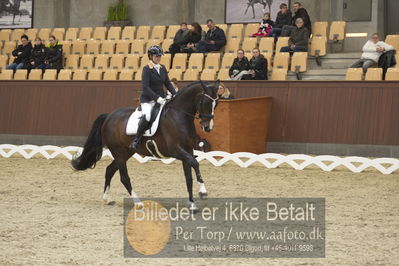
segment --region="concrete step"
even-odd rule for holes
[[[318,66],[314,57],[309,57],[308,60],[308,68],[311,69],[340,69],[347,68],[360,58],[361,54],[359,53],[335,53],[333,54],[327,54],[326,56],[322,57],[321,58],[322,66]]]
[[[305,80],[345,80],[346,68],[343,69],[310,69],[306,72],[302,73],[302,79]],[[297,80],[296,76],[294,72],[289,72],[288,75],[287,79],[290,80]]]

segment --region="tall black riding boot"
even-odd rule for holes
[[[149,122],[145,119],[145,115],[144,117],[143,115],[139,122],[138,127],[137,133],[135,138],[133,142],[130,146],[131,149],[137,150],[141,141],[143,135],[147,129]]]

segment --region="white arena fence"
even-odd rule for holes
[[[255,163],[259,163],[270,169],[278,167],[283,164],[286,164],[297,170],[302,170],[310,166],[316,166],[325,171],[331,171],[338,167],[342,166],[355,173],[359,173],[368,168],[373,168],[384,174],[390,174],[399,169],[399,160],[392,158],[382,158],[372,159],[361,157],[341,157],[325,155],[323,156],[312,156],[300,154],[284,155],[272,153],[260,154],[260,155],[246,152],[230,153],[219,151],[214,151],[205,153],[200,151],[194,151],[198,161],[206,160],[215,166],[221,166],[230,161],[234,162],[241,167],[246,168]],[[81,153],[82,147],[73,146],[61,147],[49,145],[42,146],[32,145],[22,145],[0,144],[0,157],[9,158],[15,154],[22,155],[24,158],[29,159],[37,155],[42,156],[47,159],[52,159],[62,155],[71,161],[76,152]],[[149,161],[153,161],[154,157],[143,157],[136,154],[132,157],[141,163],[145,163]],[[162,163],[169,164],[176,160],[170,157],[169,159],[161,159]],[[112,157],[110,151],[104,148],[103,157]]]

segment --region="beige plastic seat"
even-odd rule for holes
[[[177,78],[175,79],[179,81],[182,80],[182,75],[183,71],[180,69],[171,69],[168,74],[168,75],[170,79]]]
[[[249,23],[251,24],[247,24],[246,28],[245,26],[245,31],[244,38],[251,37],[252,35],[253,34],[257,32],[259,28],[260,25],[257,23]]]
[[[271,53],[263,53],[262,55],[264,56],[267,61],[268,65],[268,66],[269,71],[272,67],[272,62],[273,54]],[[247,57],[249,61],[252,57],[252,55],[249,57]]]
[[[127,69],[123,69],[123,71],[122,69],[119,75],[119,80],[126,80],[130,81],[134,80],[134,72],[135,74],[134,70]]]
[[[327,42],[327,38],[325,37],[313,37],[311,42],[309,55],[312,56],[325,56],[326,54]]]
[[[224,69],[229,69],[233,63],[233,62],[236,57],[236,55],[231,53],[225,53],[223,57],[221,66],[221,70]]]
[[[278,81],[280,80],[281,81],[287,80],[287,69],[284,69],[274,68],[272,72],[271,79],[271,80]]]
[[[43,71],[40,69],[32,69],[29,74],[29,78],[27,79],[32,80],[41,80],[42,78]]]
[[[94,68],[99,69],[104,69],[104,70],[108,68],[109,56],[110,55],[105,54],[101,54],[97,56],[96,55],[95,64]]]
[[[43,80],[56,80],[57,78],[57,70],[53,69],[48,69],[44,72],[43,76]]]
[[[131,52],[132,54],[141,55],[145,54],[144,48],[145,42],[146,41],[140,40],[133,40],[131,44]]]
[[[154,26],[151,33],[151,39],[157,39],[161,41],[163,41],[165,37],[165,35],[166,27],[162,25],[156,25],[158,26]]]
[[[141,81],[142,77],[142,69],[139,69],[136,73],[134,77],[134,80],[139,81]],[[170,79],[170,76],[169,77]]]
[[[72,42],[70,41],[63,41],[59,44],[62,44],[62,48],[63,52],[64,55],[68,55],[72,53]]]
[[[139,68],[139,63],[140,57],[138,55],[130,54],[126,56],[125,63],[125,69],[132,70],[138,70]]]
[[[2,72],[0,74],[0,80],[12,80],[13,78],[13,70],[2,70]]]
[[[156,45],[160,46],[161,42],[161,40],[159,39],[150,39],[152,40],[148,40],[145,46],[145,51],[149,51],[148,50],[151,46]]]
[[[116,54],[129,54],[130,48],[130,41],[124,40],[118,40],[120,41],[116,41]]]
[[[225,34],[227,33],[228,25],[226,24],[217,24],[216,26],[223,30]]]
[[[78,40],[76,40],[72,42],[72,54],[77,54],[81,55],[85,54],[85,52],[86,42],[84,41]]]
[[[106,70],[103,77],[103,80],[118,80],[118,70],[110,69],[111,70]]]
[[[0,54],[0,69],[5,69],[8,64],[8,55],[4,55]]]
[[[24,35],[25,32],[24,29],[14,29],[11,34],[10,40],[13,41],[19,41],[22,35]]]
[[[110,30],[109,28],[108,33],[107,40],[120,40],[121,36],[122,28],[120,27],[110,27]]]
[[[274,38],[268,37],[264,38],[261,38],[259,44],[259,49],[260,53],[264,54],[273,53],[274,47]]]
[[[345,76],[345,80],[362,80],[363,69],[361,68],[348,68]]]
[[[276,45],[276,54],[279,53],[280,53],[281,48],[287,46],[288,46],[289,37],[279,37],[277,42]]]
[[[273,69],[279,68],[288,69],[290,57],[290,54],[288,53],[277,53],[274,58],[273,67]]]
[[[392,45],[397,52],[398,54],[399,52],[399,35],[387,35],[385,41],[388,44]],[[399,64],[399,62],[396,63]]]
[[[171,39],[173,40],[175,36],[177,31],[180,29],[180,25],[169,25],[167,31],[166,35],[166,39]]]
[[[25,32],[26,35],[28,36],[29,40],[33,41],[36,37],[38,33],[38,29],[36,28],[29,28],[31,29],[27,29]],[[1,42],[1,38],[0,36],[0,40]]]
[[[139,26],[137,30],[137,32],[136,39],[146,41],[149,39],[150,33],[150,26]]]
[[[3,50],[2,54],[6,54],[10,55],[12,52],[12,51],[16,49],[16,42],[14,41],[7,41],[9,42],[5,42],[3,46]]]
[[[91,27],[82,27],[79,32],[79,37],[77,37],[81,40],[85,40],[86,41],[91,39],[93,30]]]
[[[49,28],[41,28],[38,33],[37,36],[38,37],[42,39],[43,40],[48,40],[51,32],[51,29]]]
[[[116,54],[111,57],[110,65],[110,69],[117,70],[123,69],[124,59],[125,58],[124,55],[120,54]]]
[[[173,64],[172,69],[179,69],[183,71],[187,70],[186,69],[187,54],[183,53],[179,54],[176,54],[173,60]]]
[[[206,33],[209,29],[207,26],[207,24],[200,24],[200,25],[203,31],[204,30]],[[191,24],[189,28],[190,30],[191,28]]]
[[[294,72],[303,72],[307,71],[307,63],[308,53],[306,52],[295,52],[292,57],[291,62],[291,71]]]
[[[223,81],[228,80],[230,79],[229,74],[229,69],[223,68],[221,69],[220,70],[218,74],[218,79]]]
[[[65,34],[65,40],[69,41],[73,41],[77,39],[78,29],[79,28],[68,28]]]
[[[189,59],[188,68],[188,69],[192,69],[200,71],[202,71],[204,63],[204,54],[200,53],[194,53],[192,54],[191,55]]]
[[[239,39],[228,39],[227,42],[225,49],[225,53],[233,53],[235,54],[239,48],[241,40]]]
[[[51,34],[52,35],[57,39],[55,40],[62,41],[64,40],[65,31],[65,28],[55,28]]]
[[[14,80],[27,80],[28,74],[27,70],[25,69],[18,69],[14,75]]]
[[[87,70],[79,69],[73,71],[73,75],[72,80],[86,80],[87,78]]]
[[[171,66],[171,54],[164,54],[166,55],[162,56],[161,61],[160,63],[164,65],[167,71],[169,71],[169,70]]]
[[[101,40],[101,41],[106,39],[107,28],[105,27],[96,27],[93,32],[93,37],[91,37],[95,40]]]
[[[228,32],[228,39],[237,39],[241,40],[242,38],[243,24],[232,24]]]
[[[242,44],[242,48],[246,54],[247,53],[252,52],[253,49],[257,47],[257,38],[245,38]]]
[[[113,55],[115,50],[115,46],[116,42],[111,40],[105,40],[107,41],[102,41],[101,48],[101,54],[106,54]]]
[[[88,70],[93,68],[94,59],[94,55],[83,55],[80,62],[80,69],[86,69]]]
[[[149,63],[149,59],[147,55],[143,55],[140,60],[140,69],[141,69]]]
[[[187,69],[185,73],[184,72],[183,80],[190,81],[194,81],[198,80],[199,74],[199,70],[197,69]]]
[[[312,36],[315,37],[323,37],[327,38],[327,34],[328,22],[326,21],[317,21],[313,23],[312,24]]]
[[[341,41],[345,38],[345,34],[346,22],[344,21],[333,21],[330,26],[329,40],[337,41]]]
[[[79,65],[79,57],[80,59],[79,55],[71,54],[69,55],[67,55],[66,60],[65,68],[68,69],[77,69]]]
[[[378,81],[382,80],[382,75],[383,73],[382,68],[368,68],[367,72],[365,76],[365,80],[370,81]]]
[[[392,81],[399,81],[399,68],[388,68],[386,75],[385,80]]]
[[[60,71],[58,75],[58,80],[62,80],[66,81],[67,80],[71,80],[72,78],[72,71],[69,69],[64,69],[60,70]]]
[[[85,44],[87,44],[86,51],[87,54],[98,55],[100,51],[100,47],[101,41],[97,40],[90,40]]]
[[[95,69],[93,69],[88,72],[88,80],[102,80],[103,71],[101,70]]]
[[[201,74],[201,75],[200,79],[203,80],[209,81],[217,79],[215,78],[216,76],[216,70],[212,69],[204,69]]]
[[[222,54],[216,53],[208,53],[206,58],[205,60],[205,64],[204,68],[207,69],[219,70],[220,55]]]
[[[165,39],[162,43],[161,48],[162,48],[164,52],[168,52],[169,51],[169,47],[173,44],[173,39]]]
[[[7,29],[4,29],[0,30],[0,42],[6,42],[10,41],[11,31],[12,30]]]
[[[134,26],[127,26],[123,28],[121,39],[124,40],[133,40],[135,39],[136,27]]]

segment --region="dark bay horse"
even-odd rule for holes
[[[194,120],[196,113],[199,116],[201,127],[206,132],[212,131],[214,114],[218,99],[217,92],[219,81],[210,83],[201,81],[195,82],[180,90],[173,99],[164,106],[157,132],[150,138],[155,141],[157,150],[164,157],[171,157],[182,161],[189,198],[189,205],[192,210],[197,210],[193,197],[192,167],[194,169],[199,187],[199,194],[201,198],[206,197],[207,193],[199,168],[199,164],[193,155],[193,148],[198,136],[195,129]],[[134,136],[125,135],[127,122],[134,109],[130,108],[120,108],[109,114],[100,115],[95,121],[80,155],[72,160],[72,166],[77,170],[84,170],[94,167],[97,161],[101,159],[104,145],[109,149],[114,158],[113,162],[106,168],[103,200],[108,201],[111,180],[117,170],[119,170],[121,181],[136,204],[141,204],[140,200],[132,188],[126,165],[127,160],[135,153],[145,156],[154,156],[146,149],[146,143],[151,139],[144,136],[138,149],[134,150],[128,148]]]

